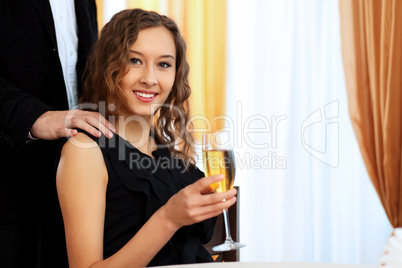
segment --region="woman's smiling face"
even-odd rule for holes
[[[163,105],[172,89],[175,80],[176,68],[176,49],[173,37],[169,30],[161,26],[144,29],[139,32],[137,40],[131,45],[129,53],[129,64],[127,72],[121,80],[120,85],[126,97],[127,109],[131,115],[148,116],[153,115],[158,108]]]

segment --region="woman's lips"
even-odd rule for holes
[[[152,102],[158,95],[158,94],[153,92],[137,91],[133,91],[133,92],[138,99],[143,102]]]

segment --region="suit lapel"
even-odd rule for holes
[[[32,0],[35,7],[38,13],[41,18],[43,23],[49,34],[52,40],[56,48],[57,46],[56,35],[55,31],[54,22],[51,9],[50,4],[48,0]]]

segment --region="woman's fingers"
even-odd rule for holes
[[[232,197],[224,201],[221,201],[217,203],[211,204],[213,205],[199,207],[195,210],[193,211],[194,215],[194,219],[197,223],[198,222],[214,217],[220,214],[224,209],[228,209],[231,206],[237,201],[236,197]]]
[[[224,179],[224,175],[219,174],[211,176],[202,178],[190,185],[184,189],[184,195],[191,197],[190,202],[189,200],[190,205],[194,204],[195,205],[202,206],[209,205],[215,203],[223,201],[221,200],[229,199],[237,194],[237,189],[232,189],[228,191],[222,193],[218,193],[208,194],[206,193],[211,193],[211,189],[210,185],[221,181]]]
[[[172,215],[171,219],[173,223],[179,226],[187,225],[202,221],[220,214],[223,209],[226,209],[235,203],[237,191],[236,189],[232,189],[226,192],[221,193],[203,194],[204,190],[212,183],[220,182],[223,178],[223,175],[214,175],[216,176],[205,177],[190,185],[184,188],[172,197],[168,202],[165,207],[168,211],[167,215]]]
[[[196,191],[201,192],[206,190],[204,189],[209,189],[211,184],[214,183],[216,183],[221,181],[224,179],[224,175],[220,174],[202,178],[197,181],[191,185]]]
[[[202,195],[209,194],[213,193],[214,191],[213,186],[212,188],[210,184],[209,186],[208,186],[200,191],[200,192]]]
[[[233,188],[234,189],[229,190],[225,192],[219,193],[215,193],[206,195],[202,195],[197,203],[201,206],[212,205],[210,204],[220,203],[224,200],[225,200],[229,199],[233,197],[237,194],[237,190]]]

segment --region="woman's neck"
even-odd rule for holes
[[[151,125],[151,118],[147,118],[136,116],[131,117],[126,117],[120,119],[116,123],[117,134],[129,142],[135,147],[142,152],[151,156],[152,156],[152,151],[156,150],[156,144],[154,140],[150,135]]]

